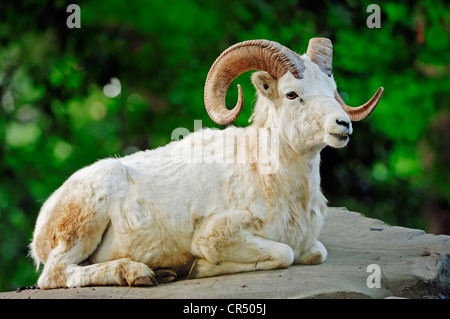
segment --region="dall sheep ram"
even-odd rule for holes
[[[359,107],[348,107],[339,96],[332,73],[332,42],[324,38],[312,38],[305,55],[299,55],[278,43],[266,40],[255,40],[238,43],[225,50],[212,65],[206,80],[204,97],[207,113],[217,124],[228,125],[237,118],[243,106],[243,92],[238,84],[238,103],[230,111],[225,104],[225,96],[230,83],[240,74],[253,69],[252,81],[257,91],[257,99],[249,126],[242,128],[231,126],[223,130],[202,129],[160,148],[140,152],[121,158],[103,159],[74,173],[44,203],[37,219],[29,251],[38,268],[41,262],[44,266],[37,285],[43,289],[96,285],[150,285],[174,280],[180,274],[192,279],[231,273],[288,267],[292,264],[320,264],[327,258],[327,251],[318,238],[327,211],[327,202],[320,190],[320,152],[326,145],[338,148],[346,146],[352,133],[352,121],[362,120],[372,112],[381,98],[383,87],[365,104]],[[248,136],[251,128],[257,135],[246,139],[245,161],[237,163],[234,159],[239,145],[224,142],[227,136]],[[269,160],[278,162],[269,173],[258,158],[265,143],[278,154]],[[202,163],[190,162],[182,159],[185,150],[201,150]]]

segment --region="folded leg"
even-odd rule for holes
[[[248,233],[241,241],[237,241],[217,252],[218,262],[210,260],[201,256],[195,261],[187,278],[200,278],[232,273],[245,272],[260,270],[265,270],[288,267],[293,263],[294,255],[293,251],[288,245],[266,239]]]

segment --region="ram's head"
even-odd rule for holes
[[[238,84],[238,100],[236,106],[232,109],[227,109],[225,102],[226,93],[230,84],[238,75],[251,70],[260,70],[252,75],[252,81],[258,92],[258,101],[253,118],[261,126],[278,126],[291,143],[300,144],[309,148],[314,147],[322,148],[327,145],[334,147],[342,147],[346,145],[352,132],[352,126],[351,121],[359,121],[365,119],[374,109],[378,103],[383,92],[383,88],[379,88],[375,95],[366,103],[358,107],[350,107],[346,105],[338,93],[332,73],[332,44],[330,40],[325,38],[312,38],[309,43],[307,53],[301,56],[276,42],[264,40],[255,40],[238,43],[225,50],[217,59],[211,68],[206,81],[204,96],[206,109],[209,115],[216,123],[224,125],[232,123],[240,114],[243,104],[243,94],[241,88]]]

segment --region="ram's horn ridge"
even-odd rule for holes
[[[331,78],[332,72],[332,68],[333,48],[332,43],[329,39],[325,38],[314,38],[310,39],[306,55],[326,74]]]
[[[219,124],[224,125],[232,123],[239,115],[242,109],[243,103],[243,93],[241,88],[238,84],[238,100],[236,105],[232,110],[227,109],[225,102],[226,93],[230,84],[236,77],[245,72],[252,70],[258,70],[267,72],[276,79],[281,78],[288,70],[297,78],[302,78],[302,74],[304,70],[304,66],[302,62],[294,52],[276,42],[265,40],[252,40],[238,43],[225,50],[216,60],[208,73],[205,85],[204,96],[205,106],[208,113],[212,120]]]

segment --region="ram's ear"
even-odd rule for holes
[[[271,100],[272,100],[278,97],[278,95],[277,80],[274,78],[268,73],[264,71],[257,71],[259,72],[254,72],[252,75],[252,82],[256,89],[263,95],[267,98]]]

